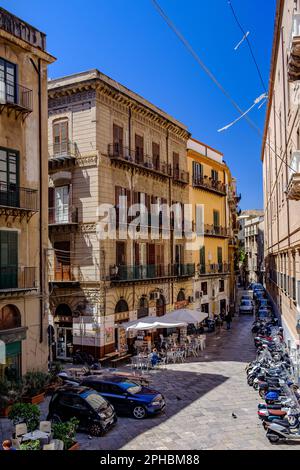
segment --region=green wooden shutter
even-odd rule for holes
[[[0,231],[0,288],[18,288],[18,233],[13,231]]]

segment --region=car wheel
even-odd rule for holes
[[[277,443],[279,440],[279,436],[276,434],[268,432],[267,435],[268,440],[272,443]]]
[[[104,431],[101,425],[97,423],[94,423],[90,425],[89,430],[89,434],[92,436],[96,437],[100,437],[104,435]]]
[[[144,407],[142,406],[137,406],[133,408],[132,413],[134,418],[137,419],[144,419],[146,416],[146,411]]]

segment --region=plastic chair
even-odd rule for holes
[[[28,432],[26,423],[20,423],[22,424],[17,424],[15,427],[15,438],[21,437],[26,434]]]
[[[41,421],[40,424],[39,429],[41,432],[45,432],[46,433],[51,434],[52,429],[51,426],[51,421]]]
[[[17,450],[20,450],[20,440],[17,438],[15,438],[11,440],[12,442],[12,447]]]
[[[55,445],[52,441],[50,444],[44,444],[43,446],[43,450],[53,450],[54,452],[55,448]]]
[[[50,444],[54,444],[55,451],[56,450],[64,450],[64,442],[61,440],[57,439],[53,439],[50,443]]]

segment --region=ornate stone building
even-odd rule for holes
[[[0,365],[0,377],[16,378],[30,369],[47,369],[48,349],[47,329],[48,325],[48,287],[46,265],[46,252],[48,244],[47,181],[47,67],[55,59],[46,52],[46,35],[0,7],[0,345],[5,344],[6,362]]]
[[[195,270],[191,254],[185,250],[185,239],[177,240],[171,227],[169,240],[163,239],[161,229],[158,239],[153,239],[148,230],[142,231],[140,239],[134,240],[117,233],[117,238],[99,239],[99,226],[102,217],[99,211],[103,204],[111,204],[119,214],[119,197],[124,195],[129,206],[142,203],[149,209],[154,204],[189,203],[189,174],[187,170],[186,148],[189,134],[185,126],[143,98],[96,70],[92,70],[49,81],[49,230],[50,244],[48,260],[49,265],[50,307],[56,350],[52,352],[62,359],[70,358],[75,349],[83,349],[97,357],[124,347],[124,336],[121,323],[149,316],[160,316],[174,308],[186,306],[193,298],[193,278]],[[160,215],[158,229],[163,224]]]

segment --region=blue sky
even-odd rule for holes
[[[242,209],[262,207],[262,168],[260,159],[261,137],[243,120],[226,132],[218,134],[217,130],[238,117],[237,112],[206,75],[154,9],[151,0],[25,0],[2,0],[0,5],[47,33],[47,49],[59,60],[49,68],[49,77],[53,78],[92,68],[97,68],[148,99],[187,125],[194,137],[223,152],[226,160],[238,180],[238,185],[243,197],[241,204]],[[206,64],[241,107],[246,110],[263,90],[245,42],[236,53],[233,49],[242,36],[235,22],[226,0],[159,0],[160,4]],[[250,39],[265,82],[268,83],[276,0],[231,0],[245,29],[250,31]],[[263,130],[265,106],[260,110],[255,110],[250,116]]]

